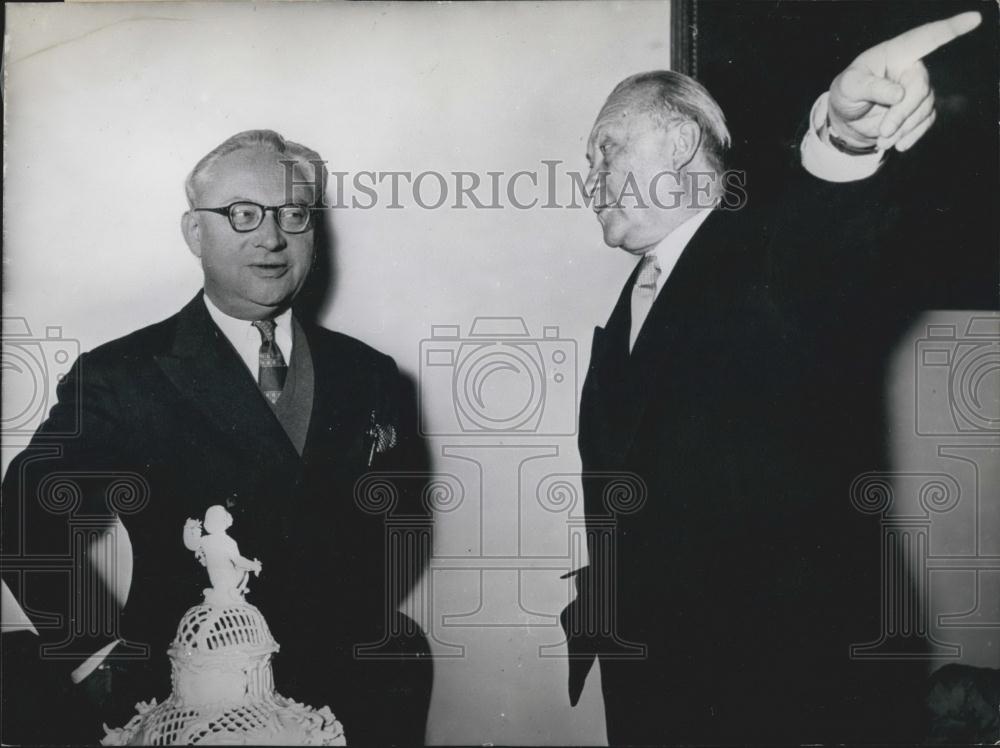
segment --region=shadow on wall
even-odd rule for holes
[[[315,223],[315,255],[314,264],[305,284],[296,298],[294,306],[297,315],[316,324],[321,324],[321,320],[327,315],[335,297],[338,279],[336,249],[336,237],[332,210],[322,210],[322,220]]]

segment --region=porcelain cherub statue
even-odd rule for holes
[[[226,606],[244,602],[250,571],[258,576],[263,567],[258,559],[249,560],[241,555],[236,541],[225,533],[233,523],[233,516],[221,505],[213,505],[206,510],[204,521],[204,529],[208,534],[202,534],[202,521],[188,518],[184,528],[184,542],[186,547],[194,552],[198,560],[208,571],[211,587],[204,590],[205,603]]]

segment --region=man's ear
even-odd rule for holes
[[[181,226],[184,238],[190,250],[196,257],[200,258],[202,254],[199,219],[193,211],[187,211],[182,215]]]
[[[671,155],[674,162],[674,169],[679,171],[685,167],[693,160],[699,149],[702,135],[701,129],[697,123],[691,120],[686,120],[674,128],[672,132]]]

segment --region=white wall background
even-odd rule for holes
[[[669,66],[668,2],[572,3],[462,4],[112,4],[7,6],[3,314],[24,318],[36,338],[55,325],[83,351],[172,314],[200,288],[200,270],[180,237],[184,176],[204,153],[235,132],[266,126],[318,150],[336,171],[537,171],[543,159],[561,159],[564,169],[584,170],[585,139],[596,113],[613,85],[631,72]],[[604,740],[603,711],[594,677],[578,709],[567,705],[565,660],[539,657],[539,647],[563,641],[555,616],[569,598],[566,514],[541,510],[534,493],[543,475],[578,471],[574,436],[433,438],[435,467],[457,476],[466,489],[463,504],[437,520],[438,567],[423,591],[432,604],[421,618],[438,654],[463,654],[437,662],[428,740],[447,743],[592,743]],[[592,327],[603,323],[632,264],[628,258],[605,247],[590,210],[422,210],[404,195],[404,209],[339,210],[334,213],[336,284],[322,322],[380,347],[416,379],[420,369],[420,343],[436,324],[460,325],[463,336],[475,316],[522,316],[533,336],[554,325],[580,362],[588,361]],[[450,378],[422,387],[420,396],[434,430],[454,421]],[[487,406],[504,409],[525,393],[525,380],[501,371],[486,384]],[[584,369],[582,364],[558,386],[549,370],[550,404],[571,418]],[[29,377],[4,377],[6,413],[20,413],[35,395]],[[525,571],[477,570],[521,553]],[[7,431],[4,468],[23,442]],[[481,445],[456,457],[447,449],[472,443]],[[425,201],[436,196],[429,181]]]

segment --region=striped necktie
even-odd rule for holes
[[[288,368],[280,349],[275,338],[276,322],[272,319],[253,321],[252,326],[257,328],[261,336],[261,345],[259,349],[259,359],[258,382],[260,389],[271,404],[275,404],[281,395],[286,378]]]
[[[650,310],[656,295],[656,284],[661,271],[657,259],[653,253],[649,251],[641,260],[638,274],[633,287],[631,301],[631,324],[629,344],[629,350],[631,353],[644,322]]]

